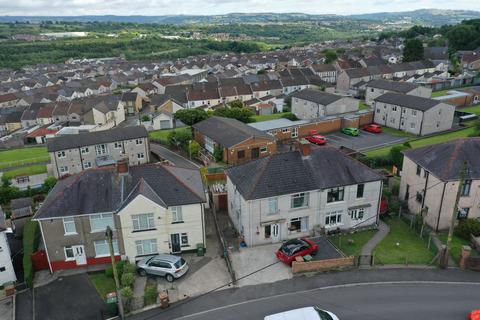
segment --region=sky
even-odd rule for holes
[[[180,14],[201,15],[210,15],[237,12],[255,13],[266,12],[299,12],[315,14],[337,14],[344,15],[364,13],[404,11],[408,11],[425,8],[473,10],[480,11],[480,0],[332,0],[328,1],[324,0],[0,0],[0,15],[41,16],[109,15],[176,15]]]

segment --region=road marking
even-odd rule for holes
[[[334,289],[355,287],[360,286],[390,285],[403,285],[414,284],[427,285],[431,284],[440,285],[469,285],[480,286],[480,282],[467,282],[423,281],[389,281],[387,282],[378,282],[356,283],[337,285],[328,286],[311,289],[300,291],[286,293],[244,301],[211,309],[183,316],[178,318],[174,318],[174,320],[185,319],[202,315],[212,312],[226,309],[254,302],[258,302],[287,296],[292,295],[304,294],[313,292],[317,291]]]

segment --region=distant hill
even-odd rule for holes
[[[43,21],[66,21],[89,22],[111,22],[134,23],[184,24],[200,23],[211,24],[242,23],[279,23],[309,21],[328,22],[335,22],[360,20],[364,20],[388,22],[402,22],[432,26],[438,26],[446,24],[457,24],[463,20],[470,19],[480,18],[480,11],[452,10],[421,9],[421,10],[402,12],[385,12],[344,16],[338,15],[314,15],[302,13],[233,13],[222,15],[201,16],[197,15],[175,15],[153,16],[143,16],[139,15],[133,16],[99,15],[71,16],[0,16],[0,22],[28,22],[37,23]]]

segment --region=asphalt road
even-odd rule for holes
[[[265,315],[301,307],[315,305],[335,313],[343,320],[411,320],[463,320],[471,309],[480,308],[480,273],[463,271],[456,269],[443,270],[433,269],[375,269],[371,270],[356,270],[348,272],[335,272],[309,276],[302,276],[278,282],[217,291],[198,298],[187,299],[164,310],[156,308],[133,316],[128,319],[153,319],[232,320],[237,319],[262,320]]]
[[[158,144],[154,143],[150,143],[150,151],[156,155],[158,157],[169,161],[175,165],[176,166],[193,169],[197,169],[200,167],[192,161],[183,157],[176,153]]]

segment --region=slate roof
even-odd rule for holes
[[[200,122],[196,123],[193,127],[200,132],[226,148],[232,147],[248,139],[256,137],[271,140],[275,139],[270,135],[247,125],[235,119],[214,116]]]
[[[314,102],[318,104],[323,105],[325,106],[330,104],[343,98],[342,96],[337,95],[319,91],[310,89],[306,89],[301,91],[300,91],[293,94],[292,96],[301,99]]]
[[[465,161],[468,169],[467,179],[480,179],[480,162],[477,160],[480,153],[480,138],[476,137],[470,138],[463,138],[439,144],[404,151],[403,153],[409,158],[443,181],[450,181],[459,180],[461,170]]]
[[[98,144],[133,139],[148,137],[148,133],[144,126],[131,126],[133,127],[116,128],[108,130],[102,131],[84,133],[80,133],[76,135],[63,135],[47,140],[47,148],[49,152],[53,152],[61,150],[76,148]]]
[[[33,206],[33,202],[32,198],[28,197],[23,197],[25,198],[19,198],[11,200],[10,204],[11,210],[21,209],[22,208],[29,207]]]
[[[309,156],[303,157],[299,151],[280,153],[244,164],[227,169],[226,174],[246,200],[250,200],[314,190],[323,189],[376,181],[383,179],[380,175],[360,162],[331,147],[325,146],[320,148],[313,148]]]
[[[380,102],[386,103],[398,106],[404,107],[421,111],[426,111],[442,102],[437,100],[415,96],[391,92],[389,92],[378,97],[373,100]]]
[[[389,80],[373,80],[367,83],[367,87],[370,87],[392,91],[400,93],[405,93],[405,94],[419,87],[420,86],[409,82],[387,81]]]
[[[117,212],[121,209],[138,195],[142,195],[162,206],[167,207],[199,203],[204,203],[206,200],[200,173],[196,170],[167,166],[159,164],[143,165],[129,167],[129,174],[122,178],[114,168],[99,168],[86,170],[78,174],[58,181],[36,214],[34,219],[46,219],[54,217],[60,217],[107,212]]]

